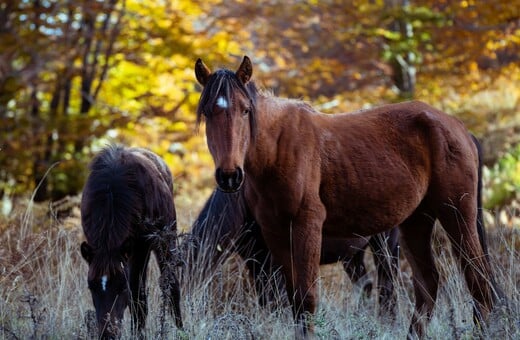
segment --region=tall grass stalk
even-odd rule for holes
[[[87,267],[79,253],[79,244],[83,238],[79,217],[73,216],[64,221],[49,216],[44,208],[30,204],[28,210],[0,222],[4,231],[0,236],[0,339],[53,338],[96,338],[96,330],[92,323],[93,308],[86,282]],[[148,338],[207,339],[285,339],[294,337],[294,326],[291,310],[284,301],[284,292],[279,292],[279,302],[267,308],[261,308],[244,262],[233,256],[222,264],[193,266],[193,261],[187,259],[180,273],[182,296],[181,305],[185,327],[183,331],[176,330],[171,316],[161,317],[162,305],[158,269],[154,259],[151,263],[148,282],[149,312],[146,330]],[[520,338],[520,228],[503,227],[497,220],[496,225],[488,228],[489,248],[497,281],[507,297],[507,301],[501,302],[492,313],[487,327],[482,331],[473,326],[471,298],[449,248],[445,235],[437,226],[433,244],[441,279],[437,305],[427,331],[428,337],[457,339],[479,337],[509,339]],[[353,286],[339,264],[321,267],[321,275],[318,283],[320,300],[318,310],[314,318],[316,336],[323,339],[390,339],[406,337],[414,304],[409,266],[403,258],[400,273],[395,279],[397,298],[395,315],[378,316],[376,294],[369,297]],[[131,339],[130,320],[128,311],[125,316],[123,338]],[[375,282],[374,265],[367,255],[368,265]],[[178,223],[184,227],[191,223],[188,217]],[[178,211],[188,208],[177,206]]]

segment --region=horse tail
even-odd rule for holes
[[[477,138],[474,135],[470,134],[471,138],[477,149],[478,159],[478,173],[477,196],[477,230],[482,249],[483,249],[484,255],[489,264],[490,262],[490,257],[488,249],[486,231],[483,217],[482,194],[483,183],[482,179],[483,159],[483,150],[481,145]],[[491,283],[496,295],[495,296],[499,299],[504,299],[505,295],[502,290],[498,285],[494,276],[495,275],[491,275]]]

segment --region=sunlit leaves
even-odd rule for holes
[[[515,199],[520,199],[520,144],[516,148],[511,149],[504,155],[500,158],[498,162],[489,169],[487,167],[484,174],[487,180],[488,190],[486,193],[486,208],[491,209],[498,206],[503,206]]]
[[[76,2],[62,0],[7,2],[0,7],[6,21],[0,22],[0,122],[2,126],[0,183],[13,183],[21,191],[34,189],[35,155],[43,155],[50,144],[47,165],[54,160],[64,160],[84,167],[91,152],[111,139],[132,145],[147,146],[164,156],[176,175],[181,177],[180,187],[210,185],[212,162],[208,154],[202,131],[195,133],[194,120],[200,87],[196,84],[193,73],[193,62],[200,57],[213,69],[221,67],[236,67],[245,53],[253,59],[255,82],[279,95],[306,99],[327,112],[350,111],[364,107],[399,100],[393,76],[392,62],[403,57],[417,69],[417,81],[414,96],[459,116],[479,134],[511,123],[518,114],[518,94],[520,71],[515,65],[520,59],[520,31],[517,10],[510,1],[456,1],[410,0],[408,6],[390,6],[407,1],[378,0],[374,1],[205,1],[169,0],[151,1],[129,0],[117,2],[108,25],[113,28],[120,13],[121,25],[112,49],[107,51],[110,36],[101,29],[111,2],[107,0]],[[58,185],[65,188],[68,178],[76,188],[80,187],[78,171],[65,164],[53,170]],[[90,92],[100,85],[100,91],[86,111],[81,109],[93,94],[82,91],[82,82],[87,71],[95,69]],[[95,28],[90,53],[85,55],[89,23]],[[406,24],[411,34],[391,26],[400,21]],[[105,52],[93,57],[96,45]],[[109,70],[103,76],[100,66],[106,63]]]

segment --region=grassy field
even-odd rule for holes
[[[49,206],[18,202],[14,214],[0,221],[0,339],[83,339],[96,337],[96,329],[93,320],[93,308],[86,282],[87,265],[80,256],[79,244],[83,239],[77,206],[73,208],[66,218],[57,218],[53,212],[49,213]],[[155,262],[151,261],[149,281],[149,302],[150,310],[146,331],[148,338],[210,339],[284,339],[293,337],[293,324],[290,308],[282,306],[265,309],[259,306],[246,269],[240,259],[232,258],[208,277],[201,275],[182,278],[182,297],[181,305],[185,327],[183,331],[176,330],[170,317],[164,318],[158,285],[158,271]],[[519,209],[511,208],[493,215],[487,214],[490,251],[496,276],[509,301],[499,304],[495,309],[483,334],[473,326],[470,296],[452,259],[443,234],[437,227],[434,245],[442,278],[438,301],[428,331],[428,339],[469,339],[480,336],[491,339],[520,339],[520,240]],[[404,259],[401,273],[396,279],[398,300],[395,317],[377,317],[376,298],[364,296],[360,290],[353,286],[339,265],[322,266],[319,284],[320,302],[315,319],[317,338],[326,339],[405,339],[413,306],[410,271]],[[177,201],[179,227],[186,229],[191,224],[204,200],[195,203],[182,200]],[[125,318],[124,338],[132,338],[128,312]],[[371,271],[370,275],[375,275],[370,255],[366,259]],[[197,273],[203,273],[205,268],[197,268]]]

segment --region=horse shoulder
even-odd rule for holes
[[[269,129],[262,129],[267,132],[261,136],[263,141],[257,140],[256,153],[261,148],[262,155],[257,160],[254,165],[248,164],[250,168],[246,169],[255,180],[249,183],[246,190],[250,206],[257,207],[256,213],[261,213],[264,206],[277,205],[280,216],[292,216],[300,209],[304,196],[308,195],[310,189],[318,200],[320,159],[318,153],[319,133],[311,118],[315,111],[305,103],[291,100],[281,103],[276,103],[281,111],[276,113],[271,112],[271,118],[276,115],[276,120],[270,121],[271,125]],[[315,185],[308,183],[311,178]],[[257,143],[261,143],[260,148]],[[277,188],[273,192],[272,188]],[[270,214],[278,214],[274,212]]]

